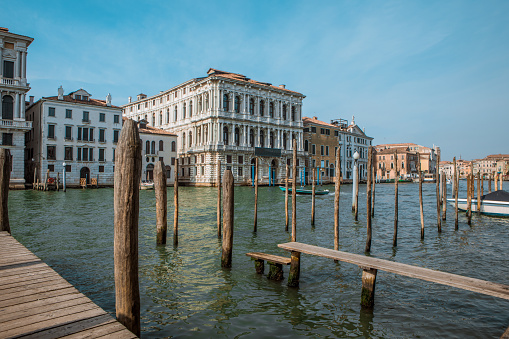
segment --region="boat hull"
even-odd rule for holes
[[[505,217],[509,217],[509,202],[494,201],[486,200],[481,200],[481,206],[480,210],[481,214]],[[467,199],[458,199],[458,210],[466,211],[468,206]],[[472,199],[471,208],[473,213],[478,212],[477,205],[477,199]],[[447,199],[447,201],[451,206],[455,206],[455,199]]]
[[[312,195],[312,190],[298,189],[296,189],[296,193],[299,195]],[[324,191],[315,190],[315,195],[325,195],[329,193],[329,190],[322,190]],[[287,190],[286,189],[285,187],[279,186],[279,188],[283,191]],[[292,192],[292,188],[288,188],[288,192],[290,193]]]

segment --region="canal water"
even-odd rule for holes
[[[259,187],[258,233],[253,233],[254,190],[250,187],[236,187],[233,268],[228,271],[220,267],[221,243],[217,238],[216,213],[217,189],[180,187],[179,246],[175,249],[172,244],[173,206],[173,188],[168,188],[168,246],[156,246],[154,191],[140,191],[139,252],[142,338],[261,338],[332,337],[389,338],[433,337],[448,338],[498,338],[509,325],[509,301],[380,271],[377,278],[374,310],[365,310],[360,307],[361,271],[357,266],[314,256],[302,255],[300,288],[286,287],[287,267],[284,282],[275,282],[255,273],[254,264],[244,253],[255,251],[290,256],[276,245],[290,241],[290,234],[285,232],[284,193],[277,187]],[[113,189],[77,190],[62,192],[10,191],[9,211],[13,236],[104,309],[115,315],[113,263]],[[424,184],[425,239],[421,241],[417,184],[399,184],[399,246],[392,248],[394,209],[394,184],[379,184],[376,188],[376,202],[371,256],[505,284],[509,284],[509,266],[507,260],[509,244],[509,220],[475,215],[468,227],[464,213],[460,214],[458,231],[454,230],[454,210],[449,206],[441,235],[437,232],[435,184]],[[310,224],[311,196],[297,196],[297,242],[333,248],[334,186],[323,186],[332,194],[316,197],[316,226]],[[366,185],[360,185],[359,221],[355,222],[351,211],[352,185],[343,185],[340,197],[340,250],[363,255],[366,236]],[[460,197],[466,193],[463,181]]]

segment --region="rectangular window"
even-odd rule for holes
[[[48,138],[53,139],[55,138],[55,125],[48,125]]]
[[[54,172],[54,164],[48,164],[48,169],[50,172]]]
[[[238,168],[238,176],[243,176],[243,168],[244,167],[240,166]]]
[[[12,61],[4,61],[3,68],[3,77],[6,78],[13,79],[14,77],[14,62]]]
[[[79,148],[78,146],[77,153],[77,161],[81,161],[82,159],[82,148]]]
[[[119,123],[119,115],[114,115],[114,123]]]
[[[2,145],[8,145],[13,146],[13,134],[11,133],[2,133]]]
[[[82,128],[80,127],[78,127],[78,133],[77,140],[80,141],[82,140]]]
[[[83,161],[87,161],[89,160],[88,157],[88,148],[82,148],[82,159]]]
[[[89,148],[89,161],[94,161],[94,157],[93,155],[94,151],[93,153],[94,149],[93,148]]]
[[[334,136],[339,136],[339,131],[334,131]]]
[[[97,160],[101,161],[105,161],[105,149],[100,148],[99,151],[99,159]]]
[[[99,172],[102,173],[104,172],[104,166],[99,166]]]
[[[73,158],[73,147],[71,146],[67,147],[65,147],[65,160],[71,160],[72,162]]]
[[[323,128],[320,129],[320,134],[325,134],[325,129]]]
[[[84,141],[88,141],[89,137],[88,136],[89,129],[87,128],[83,128],[82,131],[82,140]]]
[[[99,142],[103,142],[107,141],[105,139],[105,129],[99,129]]]
[[[311,133],[316,133],[316,127],[311,127]]]
[[[65,168],[66,168],[66,172],[70,173],[72,170],[72,169],[71,165],[66,165]]]
[[[94,141],[94,130],[95,129],[91,128],[89,130],[89,141]]]
[[[243,156],[239,155],[238,158],[238,162],[239,164],[243,164]]]
[[[175,157],[171,157],[171,159],[170,163],[172,166],[175,165]]]
[[[316,155],[316,145],[314,144],[312,144],[312,154],[315,155]]]
[[[100,113],[99,116],[99,121],[101,122],[105,122],[105,113]]]
[[[322,157],[324,154],[324,146],[322,145],[320,147]]]
[[[89,117],[89,112],[87,111],[83,111],[83,117],[82,121],[85,122],[90,122]]]
[[[115,156],[116,152],[114,148],[113,151],[113,157],[112,161],[115,162]]]
[[[47,159],[50,160],[56,160],[56,146],[47,146]]]
[[[326,146],[326,154],[324,155],[329,156],[329,146]]]
[[[70,109],[66,109],[66,116],[64,117],[71,119],[72,119],[72,110]]]
[[[114,132],[113,138],[113,142],[116,143],[118,142],[119,132],[118,130],[114,130],[113,132]]]
[[[330,135],[330,130],[328,129],[326,129],[326,135]]]
[[[55,117],[55,108],[53,107],[49,107],[48,110],[48,116]]]
[[[232,163],[232,156],[231,155],[227,155],[227,163]]]
[[[65,140],[72,140],[72,126],[65,126]]]

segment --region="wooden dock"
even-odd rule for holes
[[[111,316],[70,284],[51,268],[6,232],[0,232],[0,338],[86,338],[110,337],[119,338],[138,338]]]

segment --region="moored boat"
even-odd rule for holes
[[[505,217],[509,217],[509,193],[503,190],[500,190],[481,196],[481,205],[480,210],[481,214]],[[467,199],[458,199],[458,210],[466,211],[468,206]],[[472,199],[471,206],[472,212],[477,212],[477,199]],[[447,199],[450,205],[455,206],[455,199]]]
[[[140,185],[140,189],[143,190],[149,190],[154,189],[154,183],[152,182],[142,182]]]
[[[296,194],[312,195],[312,190],[299,188],[297,189],[296,190]],[[325,195],[329,193],[329,190],[315,190],[315,195]],[[287,190],[286,189],[285,187],[281,186],[278,187],[283,191]],[[289,194],[290,193],[292,192],[292,188],[289,187],[288,190]]]

